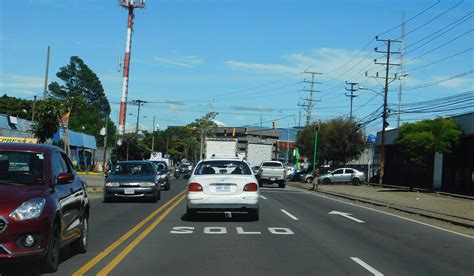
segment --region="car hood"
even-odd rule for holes
[[[0,214],[7,215],[12,211],[18,207],[24,202],[33,198],[43,197],[44,192],[46,188],[44,185],[24,185],[4,184],[0,184]]]
[[[155,182],[156,178],[156,176],[152,175],[109,175],[106,181],[109,182],[127,183],[138,182]]]

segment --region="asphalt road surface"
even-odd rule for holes
[[[130,201],[103,203],[101,198],[92,199],[90,219],[90,240],[88,253],[80,255],[70,255],[66,247],[63,251],[67,256],[62,260],[57,275],[259,275],[474,275],[474,238],[451,232],[378,211],[290,188],[282,189],[268,186],[261,189],[260,222],[248,221],[243,214],[200,214],[191,221],[185,216],[185,180],[172,180],[171,191],[162,191],[162,199],[157,203]],[[15,268],[14,274],[23,274],[32,268]]]

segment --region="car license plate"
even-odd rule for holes
[[[230,190],[230,186],[226,185],[217,185],[216,187],[216,191],[219,192],[229,192]]]
[[[134,194],[135,192],[136,191],[132,188],[125,188],[124,190],[124,194]]]

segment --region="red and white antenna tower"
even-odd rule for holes
[[[126,112],[127,107],[128,87],[129,71],[130,65],[131,47],[133,26],[134,12],[135,8],[145,8],[145,0],[119,0],[119,5],[124,8],[128,9],[128,17],[127,32],[125,53],[123,66],[123,74],[122,91],[120,108],[119,121],[119,134],[121,137],[125,132]]]

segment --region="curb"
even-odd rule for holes
[[[398,206],[384,202],[380,201],[353,196],[333,192],[323,191],[318,189],[315,191],[306,187],[301,186],[297,184],[290,184],[291,186],[306,190],[329,195],[360,202],[370,204],[375,206],[384,207],[392,209],[403,212],[422,216],[427,218],[434,219],[450,223],[456,225],[472,229],[474,228],[474,224],[465,223],[447,218],[430,214],[423,212],[408,209],[408,207]],[[425,211],[428,212],[430,211]]]
[[[78,175],[98,175],[96,176],[102,175],[102,173],[94,172],[77,172]]]

